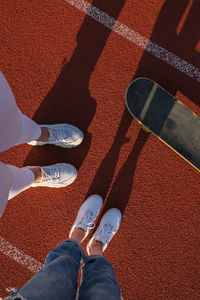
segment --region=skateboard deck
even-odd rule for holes
[[[141,123],[144,130],[151,132],[170,147],[200,172],[200,117],[194,113],[164,89],[152,80],[145,78],[137,78],[128,86],[126,93],[126,104],[129,111],[134,118],[140,123]]]

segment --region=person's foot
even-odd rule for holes
[[[104,215],[96,231],[93,235],[89,241],[87,245],[87,251],[88,255],[100,254],[101,255],[106,248],[108,244],[111,240],[117,231],[119,227],[121,220],[121,211],[116,208],[110,208]]]
[[[40,126],[42,130],[42,134],[41,135],[37,140],[29,142],[28,144],[34,146],[42,146],[46,144],[50,144],[58,146],[65,148],[71,148],[80,145],[84,137],[84,136],[81,130],[74,126],[69,124],[55,124],[51,125],[38,125]]]
[[[75,167],[73,165],[64,163],[58,163],[53,165],[40,167],[36,166],[31,166],[25,167],[33,171],[34,175],[35,175],[35,179],[31,186],[32,187],[37,187],[41,186],[48,187],[52,187],[57,188],[64,187],[71,184],[76,178],[77,176],[77,171]]]
[[[74,224],[73,224],[69,234],[69,238],[77,240],[80,243],[86,238],[90,231],[90,230],[94,228],[95,226],[94,222],[98,215],[101,208],[103,204],[103,200],[101,196],[100,196],[96,194],[89,196],[81,206],[79,210],[76,218]]]

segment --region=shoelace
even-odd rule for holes
[[[91,221],[93,214],[92,212],[88,211],[86,211],[84,215],[83,215],[81,219],[77,225],[77,226],[81,224],[89,230],[93,229],[95,227],[95,223]]]
[[[93,222],[89,222],[91,223],[88,223],[87,229],[90,230],[94,229],[95,227],[95,223]]]
[[[48,168],[48,169],[44,167],[45,168],[41,168],[42,177],[42,181],[47,181],[52,180],[50,181],[55,180],[59,180],[60,178],[60,172],[58,168]]]
[[[113,226],[109,224],[104,224],[102,229],[98,232],[98,237],[102,240],[104,241],[104,239],[106,243],[108,243],[114,232],[113,231]]]
[[[49,141],[54,141],[58,142],[60,141],[69,139],[69,135],[66,130],[60,129],[54,129],[48,128],[49,134],[50,134],[49,139]]]

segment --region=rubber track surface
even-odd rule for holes
[[[199,82],[152,55],[93,19],[63,0],[43,1],[28,1],[0,0],[0,40],[1,46],[0,67],[12,88],[18,105],[25,114],[39,123],[65,122],[74,124],[83,130],[85,137],[83,144],[75,149],[67,150],[49,146],[34,149],[27,145],[17,146],[0,155],[0,161],[18,166],[51,164],[59,162],[68,162],[74,164],[79,170],[77,180],[67,188],[57,190],[44,188],[29,189],[10,201],[4,214],[0,221],[0,236],[19,249],[42,264],[48,252],[55,247],[57,243],[67,237],[79,207],[89,194],[98,193],[104,197],[104,211],[113,206],[119,208],[123,214],[121,226],[105,253],[106,258],[113,264],[124,299],[199,299],[199,203],[200,193],[199,188],[200,174],[155,137],[143,131],[138,123],[132,119],[125,107],[124,97],[127,86],[134,77],[148,77],[156,81],[200,116]],[[196,67],[200,69],[200,10],[199,1],[177,0],[154,0],[150,1],[128,0],[95,0],[90,3],[120,22]],[[35,274],[0,251],[0,296],[7,296],[6,287],[20,287]]]

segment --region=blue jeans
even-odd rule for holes
[[[98,255],[85,256],[84,252],[78,243],[74,240],[68,239],[58,244],[56,248],[50,252],[46,259],[44,266],[39,272],[18,291],[15,292],[6,299],[10,300],[13,299],[40,300],[75,300],[77,298],[81,300],[104,300],[102,299],[116,300],[121,299],[121,295],[116,276],[111,264],[102,256]],[[78,291],[78,272],[81,261],[83,261],[81,283]]]

